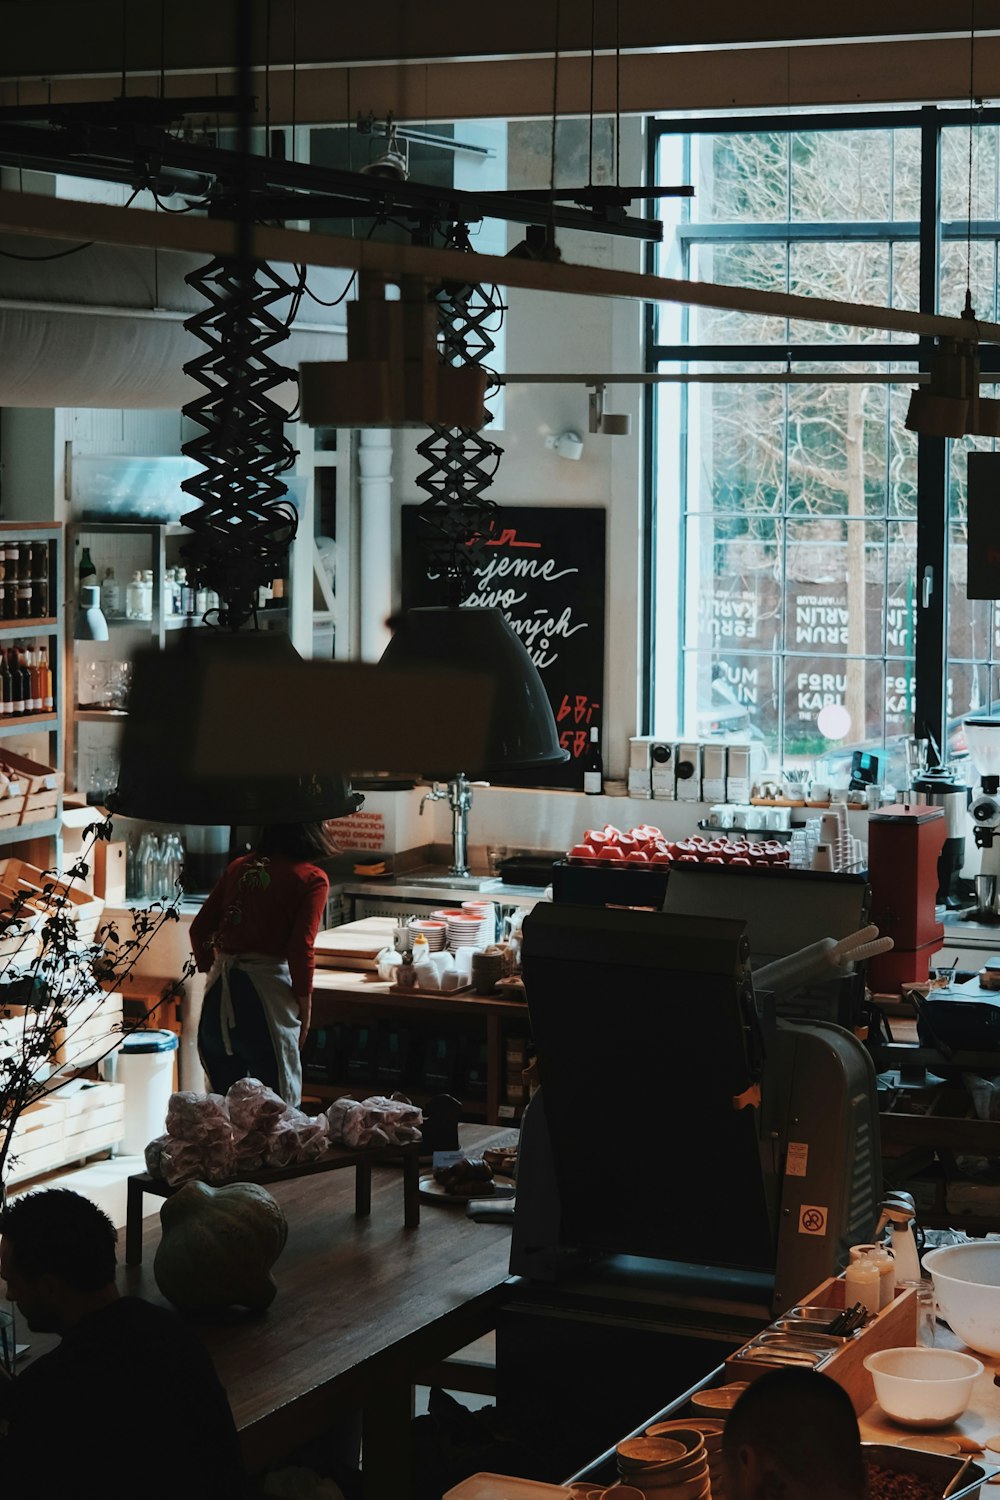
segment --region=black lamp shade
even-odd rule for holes
[[[420,767],[425,775],[443,777],[462,771],[470,775],[496,775],[505,771],[538,769],[564,763],[570,754],[560,746],[554,716],[540,676],[527,651],[500,610],[465,607],[420,607],[403,614],[379,665],[399,671],[421,672],[447,670],[486,674],[494,684],[493,705],[481,764]]]
[[[353,793],[342,762],[328,752],[329,735],[306,749],[293,726],[287,731],[293,746],[285,765],[260,727],[275,715],[276,687],[304,664],[285,634],[266,632],[223,633],[205,629],[190,629],[162,651],[152,648],[135,653],[128,714],[122,737],[118,788],[108,801],[111,812],[152,821],[193,824],[253,824],[327,820],[353,813],[364,799]],[[226,701],[220,729],[220,698]],[[253,746],[261,745],[260,757],[254,757]],[[243,684],[237,692],[229,691],[233,683]]]

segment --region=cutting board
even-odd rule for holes
[[[371,917],[322,931],[317,935],[314,947],[316,968],[374,971],[376,954],[391,943],[396,923],[392,917]]]

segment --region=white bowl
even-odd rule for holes
[[[979,1360],[957,1351],[926,1347],[900,1347],[875,1352],[865,1357],[864,1366],[872,1375],[876,1398],[885,1413],[899,1423],[918,1426],[943,1426],[955,1420],[967,1408],[975,1381],[985,1368]]]
[[[923,1258],[925,1267],[932,1274],[939,1311],[957,1336],[973,1349],[989,1355],[1000,1356],[1000,1241],[979,1241],[973,1243],[943,1247],[927,1253]]]

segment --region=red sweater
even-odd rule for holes
[[[288,960],[293,993],[302,997],[311,993],[314,966],[313,944],[325,911],[329,882],[325,872],[307,861],[294,861],[279,855],[264,861],[254,854],[238,857],[229,866],[190,925],[191,948],[201,972],[210,970],[216,949],[224,953],[258,953]]]

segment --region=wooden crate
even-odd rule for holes
[[[62,771],[4,749],[0,751],[0,770],[10,778],[15,778],[21,782],[22,793],[59,792],[64,786],[64,775]],[[95,813],[94,821],[99,821]]]
[[[917,1345],[917,1302],[915,1289],[896,1290],[893,1302],[865,1324],[858,1336],[846,1341],[821,1371],[842,1386],[850,1397],[856,1414],[861,1415],[874,1401],[874,1383],[863,1362],[869,1354],[883,1349]],[[842,1276],[829,1279],[800,1299],[801,1305],[827,1306],[835,1310],[845,1307],[845,1283]],[[774,1367],[738,1358],[738,1352],[725,1361],[728,1380],[753,1379]]]
[[[103,992],[79,1004],[70,1018],[69,1027],[55,1033],[54,1061],[58,1067],[81,1068],[98,1060],[112,1050],[122,1023],[123,1007],[121,994]]]
[[[26,1106],[13,1133],[11,1153],[14,1158],[8,1173],[8,1182],[20,1181],[56,1167],[64,1161],[65,1113],[63,1101],[50,1097]]]
[[[125,1100],[125,1086],[118,1083],[88,1082],[78,1091],[67,1096],[64,1101],[65,1117],[64,1147],[66,1160],[79,1159],[116,1145],[124,1136]]]
[[[65,912],[75,918],[78,941],[90,943],[95,941],[98,926],[104,910],[104,902],[96,897],[19,859],[9,858],[0,861],[0,899],[9,905],[18,894],[27,896],[29,909],[44,917],[65,900]],[[48,885],[53,888],[47,897],[43,892]],[[45,796],[59,794],[40,793]]]

